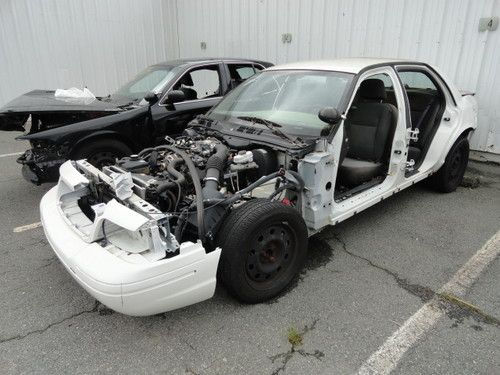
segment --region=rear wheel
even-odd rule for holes
[[[98,168],[108,165],[114,164],[116,159],[132,154],[132,150],[122,142],[110,139],[103,139],[92,141],[79,149],[75,152],[73,158],[76,159],[87,159],[88,162]]]
[[[266,199],[255,199],[232,211],[225,220],[217,237],[217,243],[222,249],[221,261],[219,267],[219,275],[229,292],[241,301],[249,303],[256,303],[264,301],[277,295],[286,288],[303,266],[306,258],[308,237],[307,228],[300,214],[294,209],[277,202],[273,202]]]
[[[431,177],[432,185],[438,190],[446,193],[455,191],[457,187],[461,184],[468,163],[469,155],[469,141],[464,137],[457,140],[450,150],[443,165],[434,176]]]

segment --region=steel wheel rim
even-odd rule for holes
[[[262,288],[268,287],[272,283],[287,273],[296,256],[297,239],[295,231],[286,223],[276,223],[256,232],[251,240],[245,263],[246,275],[247,280],[255,287]]]

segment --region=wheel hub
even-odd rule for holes
[[[261,282],[268,281],[274,278],[286,268],[292,258],[292,253],[294,246],[289,228],[285,225],[275,225],[261,231],[251,242],[251,248],[248,254],[246,265],[247,274],[250,279],[254,281]]]

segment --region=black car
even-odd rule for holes
[[[264,61],[224,58],[186,59],[170,61],[150,66],[113,94],[106,97],[99,97],[90,103],[82,103],[54,97],[54,91],[35,90],[16,98],[0,109],[0,130],[20,130],[26,133],[16,139],[29,140],[32,148],[24,153],[17,161],[23,165],[23,176],[29,181],[38,184],[57,180],[59,166],[67,159],[86,159],[97,167],[114,163],[116,158],[135,153],[145,148],[163,143],[166,136],[175,136],[181,133],[189,121],[218,103],[224,94],[255,73],[273,65]]]

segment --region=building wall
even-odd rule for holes
[[[462,89],[475,91],[479,105],[479,127],[472,141],[472,147],[480,150],[500,153],[500,29],[492,32],[478,32],[479,17],[500,16],[500,0],[240,0],[178,0],[178,16],[180,56],[231,56],[254,57],[277,63],[301,60],[356,56],[393,57],[421,60],[437,66]],[[282,33],[292,33],[292,43],[282,43],[281,38]],[[201,41],[206,42],[206,50],[201,49]]]
[[[480,106],[479,127],[471,143],[474,149],[500,153],[500,29],[492,32],[478,32],[479,17],[500,16],[500,0],[141,0],[0,0],[0,106],[21,93],[37,88],[64,88],[84,85],[97,95],[106,95],[147,65],[160,61],[178,57],[221,56],[252,57],[279,63],[300,60],[354,56],[395,57],[422,60],[440,67],[461,89],[475,91]],[[292,43],[282,43],[282,33],[292,33]],[[201,42],[206,42],[206,49],[201,48]]]
[[[107,95],[148,65],[179,56],[176,23],[176,1],[148,0],[0,0],[0,106],[19,95],[33,89],[51,89],[87,86],[95,95]]]

